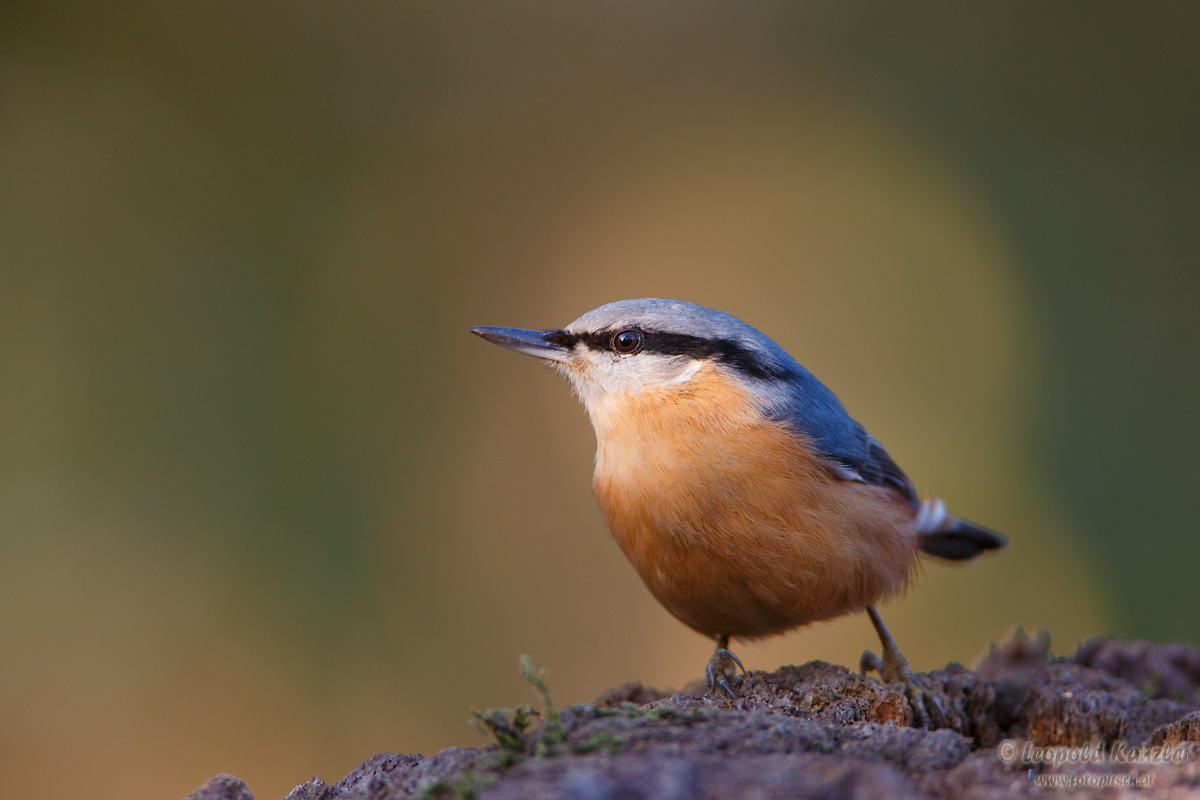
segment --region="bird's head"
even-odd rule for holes
[[[743,383],[769,405],[776,394],[780,399],[799,367],[782,349],[761,333],[727,313],[681,301],[649,298],[613,302],[588,312],[564,328],[543,331],[496,327],[473,327],[471,331],[498,345],[543,359],[565,374],[591,413],[612,397],[665,389],[688,382],[708,364]]]

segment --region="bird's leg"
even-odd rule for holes
[[[878,671],[885,683],[901,683],[917,723],[923,728],[930,729],[930,718],[927,706],[932,706],[944,719],[944,713],[936,697],[917,683],[904,657],[900,652],[890,634],[885,627],[876,609],[872,606],[867,606],[866,610],[883,646],[883,656],[881,660],[870,651],[864,651],[860,660],[860,670],[864,675],[869,671]]]
[[[738,679],[737,669],[745,670],[742,664],[736,655],[728,649],[729,635],[719,635],[717,639],[717,644],[712,657],[706,666],[706,683],[710,690],[721,689],[733,699],[737,696],[733,688]]]

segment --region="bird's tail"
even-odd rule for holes
[[[914,522],[919,538],[919,547],[925,553],[945,559],[958,561],[972,559],[985,551],[1001,549],[1007,545],[1007,539],[1002,534],[951,515],[946,510],[944,502],[939,499],[922,501]]]

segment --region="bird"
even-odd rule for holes
[[[563,374],[586,409],[598,441],[592,487],[609,531],[652,595],[677,619],[717,644],[705,670],[707,688],[735,697],[742,662],[730,649],[730,640],[754,641],[853,613],[866,612],[882,644],[882,659],[866,650],[859,664],[861,672],[876,671],[885,682],[901,684],[918,723],[927,728],[937,700],[919,684],[882,621],[875,605],[903,593],[923,555],[958,562],[1007,546],[1004,535],[951,514],[940,497],[919,497],[915,486],[878,441],[847,412],[835,394],[767,336],[728,313],[679,300],[644,298],[605,303],[558,330],[474,327],[470,331],[497,345],[541,359]]]

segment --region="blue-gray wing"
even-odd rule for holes
[[[808,438],[819,456],[827,461],[842,478],[895,489],[915,508],[918,502],[913,483],[879,443],[856,421],[845,410],[833,392],[795,362],[791,366],[796,372],[791,376],[789,396],[776,411],[777,418],[786,422]]]

